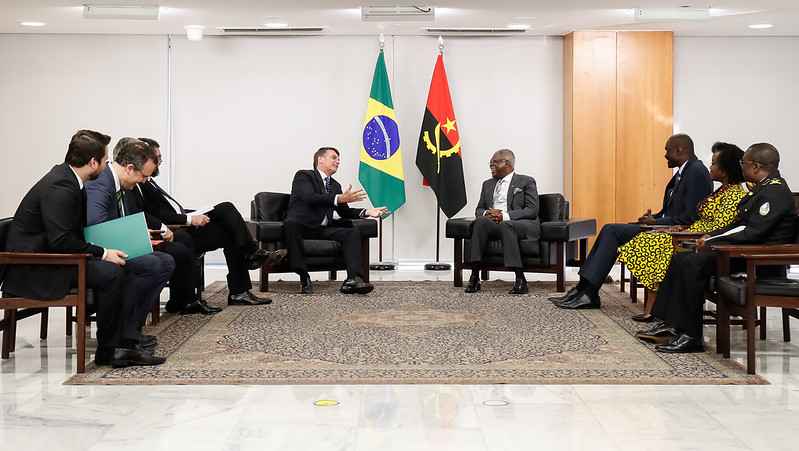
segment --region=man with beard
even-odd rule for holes
[[[87,289],[93,289],[97,316],[97,348],[95,359],[98,364],[159,364],[164,360],[150,356],[145,358],[135,349],[122,347],[121,330],[134,319],[121,313],[131,311],[130,305],[138,301],[125,283],[124,269],[127,256],[119,250],[102,248],[85,241],[83,231],[87,217],[87,202],[84,183],[97,178],[107,168],[107,147],[111,137],[92,130],[80,130],[71,138],[64,163],[54,166],[25,196],[16,212],[9,231],[7,246],[8,252],[61,253],[84,253],[92,255],[87,261],[86,278]],[[51,266],[9,266],[3,287],[4,294],[39,299],[60,299],[78,284],[75,268]],[[134,360],[129,357],[143,357]]]
[[[695,155],[693,142],[689,136],[684,134],[675,134],[668,139],[665,146],[666,153],[664,157],[667,161],[669,168],[679,168],[666,187],[661,211],[653,215],[649,209],[638,219],[637,224],[607,224],[603,227],[586,260],[579,271],[580,279],[579,283],[563,296],[549,298],[557,307],[567,309],[600,308],[599,290],[618,257],[618,248],[629,241],[641,231],[641,225],[688,225],[697,219],[697,204],[712,192],[712,182],[708,169]]]

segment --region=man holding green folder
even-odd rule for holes
[[[130,190],[138,183],[147,179],[152,173],[155,167],[155,157],[147,145],[137,140],[132,140],[123,145],[112,162],[102,171],[96,179],[86,184],[87,207],[87,224],[91,226],[124,217],[129,213],[124,202],[124,190]],[[158,344],[154,336],[146,336],[141,333],[148,314],[159,298],[161,290],[165,287],[175,269],[175,260],[168,254],[156,251],[151,253],[126,260],[125,265],[126,287],[137,300],[128,306],[129,311],[124,313],[129,320],[123,329],[121,342],[124,346],[140,350],[144,355]],[[146,355],[134,356],[133,361]]]

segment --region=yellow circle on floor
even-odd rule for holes
[[[335,406],[339,405],[339,402],[335,400],[321,399],[323,400],[318,400],[314,402],[314,405],[318,407],[324,407]]]

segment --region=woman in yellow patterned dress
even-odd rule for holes
[[[737,205],[747,194],[741,167],[739,163],[744,153],[741,149],[732,144],[717,142],[712,147],[712,162],[710,168],[710,174],[713,180],[720,182],[721,186],[697,205],[698,219],[688,227],[681,226],[671,227],[669,231],[684,230],[701,233],[709,233],[726,226],[734,220],[737,213]],[[619,261],[623,262],[640,283],[650,290],[655,290],[664,278],[672,256],[676,251],[670,234],[662,231],[652,231],[639,234],[630,241],[619,248]],[[646,322],[652,320],[651,312],[648,311],[632,318],[637,321]]]

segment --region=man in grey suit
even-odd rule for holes
[[[479,202],[476,209],[476,219],[473,225],[469,261],[474,265],[465,293],[472,293],[480,291],[479,268],[491,240],[501,240],[503,245],[504,266],[515,273],[516,279],[510,294],[528,294],[527,282],[524,275],[519,240],[540,235],[540,223],[538,219],[538,195],[535,181],[532,177],[515,173],[515,156],[511,150],[502,149],[495,152],[489,164],[492,177],[483,183]]]

